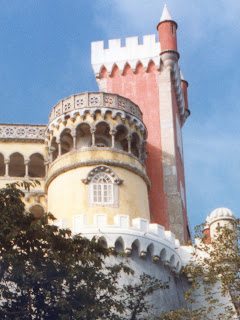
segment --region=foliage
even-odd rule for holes
[[[12,184],[0,190],[0,223],[1,227],[0,234],[0,288],[1,296],[0,319],[89,319],[120,319],[118,315],[124,311],[124,304],[116,296],[118,292],[118,279],[121,272],[133,272],[122,264],[105,267],[104,258],[115,253],[104,248],[97,240],[89,241],[79,236],[72,237],[70,230],[61,230],[53,224],[55,219],[51,214],[47,214],[37,220],[32,214],[26,212],[21,198],[25,194],[16,186],[23,186],[18,184]]]
[[[151,297],[155,291],[169,289],[169,284],[170,280],[166,282],[162,282],[162,281],[154,278],[146,274],[140,275],[140,281],[133,285],[131,284],[123,286],[123,293],[127,293],[127,297],[125,307],[125,311],[129,315],[127,319],[132,320],[142,320],[140,319],[146,320],[146,314],[150,315],[149,316],[149,320],[153,318],[151,311],[154,306],[145,297]]]
[[[211,243],[207,245],[206,237],[202,236],[202,230],[204,225],[197,227],[197,231],[199,238],[193,256],[192,260],[182,271],[192,282],[192,288],[186,294],[186,299],[189,303],[189,309],[184,309],[163,313],[159,319],[166,320],[198,320],[207,319],[212,320],[214,315],[214,320],[229,320],[236,319],[239,315],[240,289],[240,278],[239,274],[240,264],[240,253],[238,243],[240,227],[238,219],[228,224],[223,227],[218,226],[215,232],[215,236],[211,238]]]
[[[19,188],[24,188],[28,190],[36,185],[36,181],[9,184],[6,188],[0,190],[0,291],[1,295],[0,310],[0,319],[28,320],[32,319],[91,320],[95,319],[118,320],[146,320],[145,312],[152,306],[146,299],[159,289],[167,289],[169,285],[144,274],[140,278],[140,282],[135,279],[133,284],[121,287],[119,283],[123,274],[131,274],[134,280],[133,271],[123,263],[116,264],[106,263],[113,256],[118,254],[114,251],[103,247],[101,243],[95,239],[90,241],[80,236],[72,236],[70,229],[60,229],[54,224],[55,218],[49,213],[37,218],[25,210],[25,206],[21,199],[25,195]]]

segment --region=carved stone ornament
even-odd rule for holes
[[[108,109],[115,112],[120,111],[128,113],[133,116],[142,121],[142,113],[137,105],[130,100],[124,97],[122,97],[116,94],[107,93],[99,92],[93,92],[89,93],[84,93],[77,95],[75,95],[60,101],[56,106],[54,106],[50,115],[49,120],[50,122],[59,117],[68,113],[72,113],[78,110],[82,116],[83,114],[82,109],[85,109],[93,113],[95,107],[98,110],[103,108]]]
[[[46,126],[42,125],[28,125],[8,124],[1,124],[0,127],[0,139],[19,139],[24,140],[22,139],[31,140],[44,140],[44,134]]]
[[[95,175],[102,172],[108,174],[111,178],[114,184],[115,184],[119,185],[123,183],[123,180],[119,178],[116,174],[110,167],[104,166],[97,166],[90,171],[85,179],[82,179],[82,181],[84,184],[88,184],[91,183],[92,180]]]

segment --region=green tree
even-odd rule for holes
[[[123,264],[108,266],[104,264],[104,258],[115,253],[105,248],[96,240],[90,241],[79,236],[72,237],[70,230],[62,230],[53,224],[55,219],[51,214],[47,214],[37,219],[30,213],[26,212],[24,204],[21,199],[24,195],[18,186],[24,187],[23,184],[12,184],[0,190],[0,291],[1,295],[0,308],[0,319],[112,319],[121,319],[121,315],[124,311],[124,304],[118,297],[118,278],[122,272],[128,273],[133,272]],[[33,182],[24,186],[29,188]]]
[[[104,262],[119,254],[113,250],[105,248],[96,238],[91,241],[78,235],[72,236],[70,229],[59,229],[54,223],[55,218],[49,213],[37,218],[25,210],[25,206],[22,200],[24,194],[19,187],[28,189],[35,186],[36,182],[7,184],[7,188],[0,189],[0,292],[0,319],[28,320],[33,319],[92,320],[96,319],[117,320],[146,320],[146,314],[152,306],[148,299],[156,290],[168,288],[168,284],[144,274],[136,281],[132,270],[124,263],[113,264]],[[133,284],[123,286],[119,285],[122,276],[132,275]]]
[[[175,311],[167,312],[162,313],[161,317],[155,320],[227,320],[238,319],[240,315],[239,311],[240,293],[240,252],[238,242],[240,230],[240,220],[238,219],[222,227],[217,227],[215,236],[211,239],[211,243],[207,244],[202,232],[204,225],[198,226],[196,232],[198,243],[195,247],[195,252],[192,261],[181,271],[192,280],[192,288],[186,294],[186,299],[189,303],[189,309],[183,309]],[[201,303],[198,302],[201,297]]]
[[[160,280],[152,277],[146,274],[142,274],[138,282],[134,284],[128,284],[123,286],[123,292],[127,298],[125,301],[125,313],[128,315],[126,320],[147,320],[153,319],[156,311],[156,306],[152,305],[151,300],[152,295],[158,290],[162,290],[169,289],[170,285],[170,281],[163,282]]]

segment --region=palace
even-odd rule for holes
[[[92,43],[91,59],[93,68],[100,91],[73,95],[60,101],[53,107],[47,125],[0,124],[0,186],[19,180],[37,179],[41,182],[38,187],[25,193],[25,207],[37,217],[48,211],[56,215],[58,226],[62,228],[71,227],[74,234],[81,233],[90,238],[96,235],[103,239],[106,245],[126,252],[130,258],[130,264],[138,276],[145,272],[161,279],[171,279],[172,289],[167,292],[159,292],[155,298],[155,306],[163,301],[162,311],[185,306],[184,293],[189,285],[179,274],[181,267],[189,261],[192,248],[183,246],[191,239],[188,225],[182,137],[182,128],[190,114],[187,95],[188,83],[184,78],[180,69],[177,45],[177,24],[173,19],[165,5],[160,21],[157,26],[159,40],[153,35],[144,36],[142,45],[137,37],[127,38],[125,46],[121,46],[121,39],[110,39],[106,50],[102,41]],[[215,214],[209,224],[218,221],[234,219],[234,215],[223,209],[223,213]]]

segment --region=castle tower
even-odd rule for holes
[[[109,40],[109,48],[105,50],[103,41],[92,43],[92,64],[100,91],[116,93],[128,98],[135,102],[143,113],[144,122],[148,131],[147,154],[146,166],[148,176],[151,182],[151,187],[149,198],[151,221],[159,224],[172,231],[183,244],[190,238],[187,218],[184,170],[182,139],[182,127],[189,114],[187,98],[187,83],[183,78],[178,64],[179,56],[177,49],[177,24],[173,20],[165,5],[161,19],[157,27],[159,35],[159,43],[154,35],[143,36],[143,44],[139,44],[138,37],[126,38],[126,46],[122,48],[120,39]]]
[[[218,208],[214,210],[213,210],[209,216],[207,218],[207,223],[209,227],[209,234],[210,242],[216,235],[217,231],[216,231],[218,227],[223,227],[227,226],[230,228],[234,227],[233,226],[233,223],[236,219],[234,214],[230,209],[226,208]]]
[[[142,120],[142,114],[137,105],[127,99],[115,94],[95,93],[86,93],[72,96],[59,102],[52,110],[49,123],[46,129],[46,144],[50,154],[50,162],[46,182],[46,192],[48,196],[48,210],[58,218],[60,227],[72,227],[76,233],[76,226],[86,224],[90,225],[99,223],[113,225],[115,215],[127,214],[130,218],[130,224],[134,218],[150,219],[148,197],[148,190],[150,182],[147,176],[144,161],[146,156],[145,151],[147,132]]]

